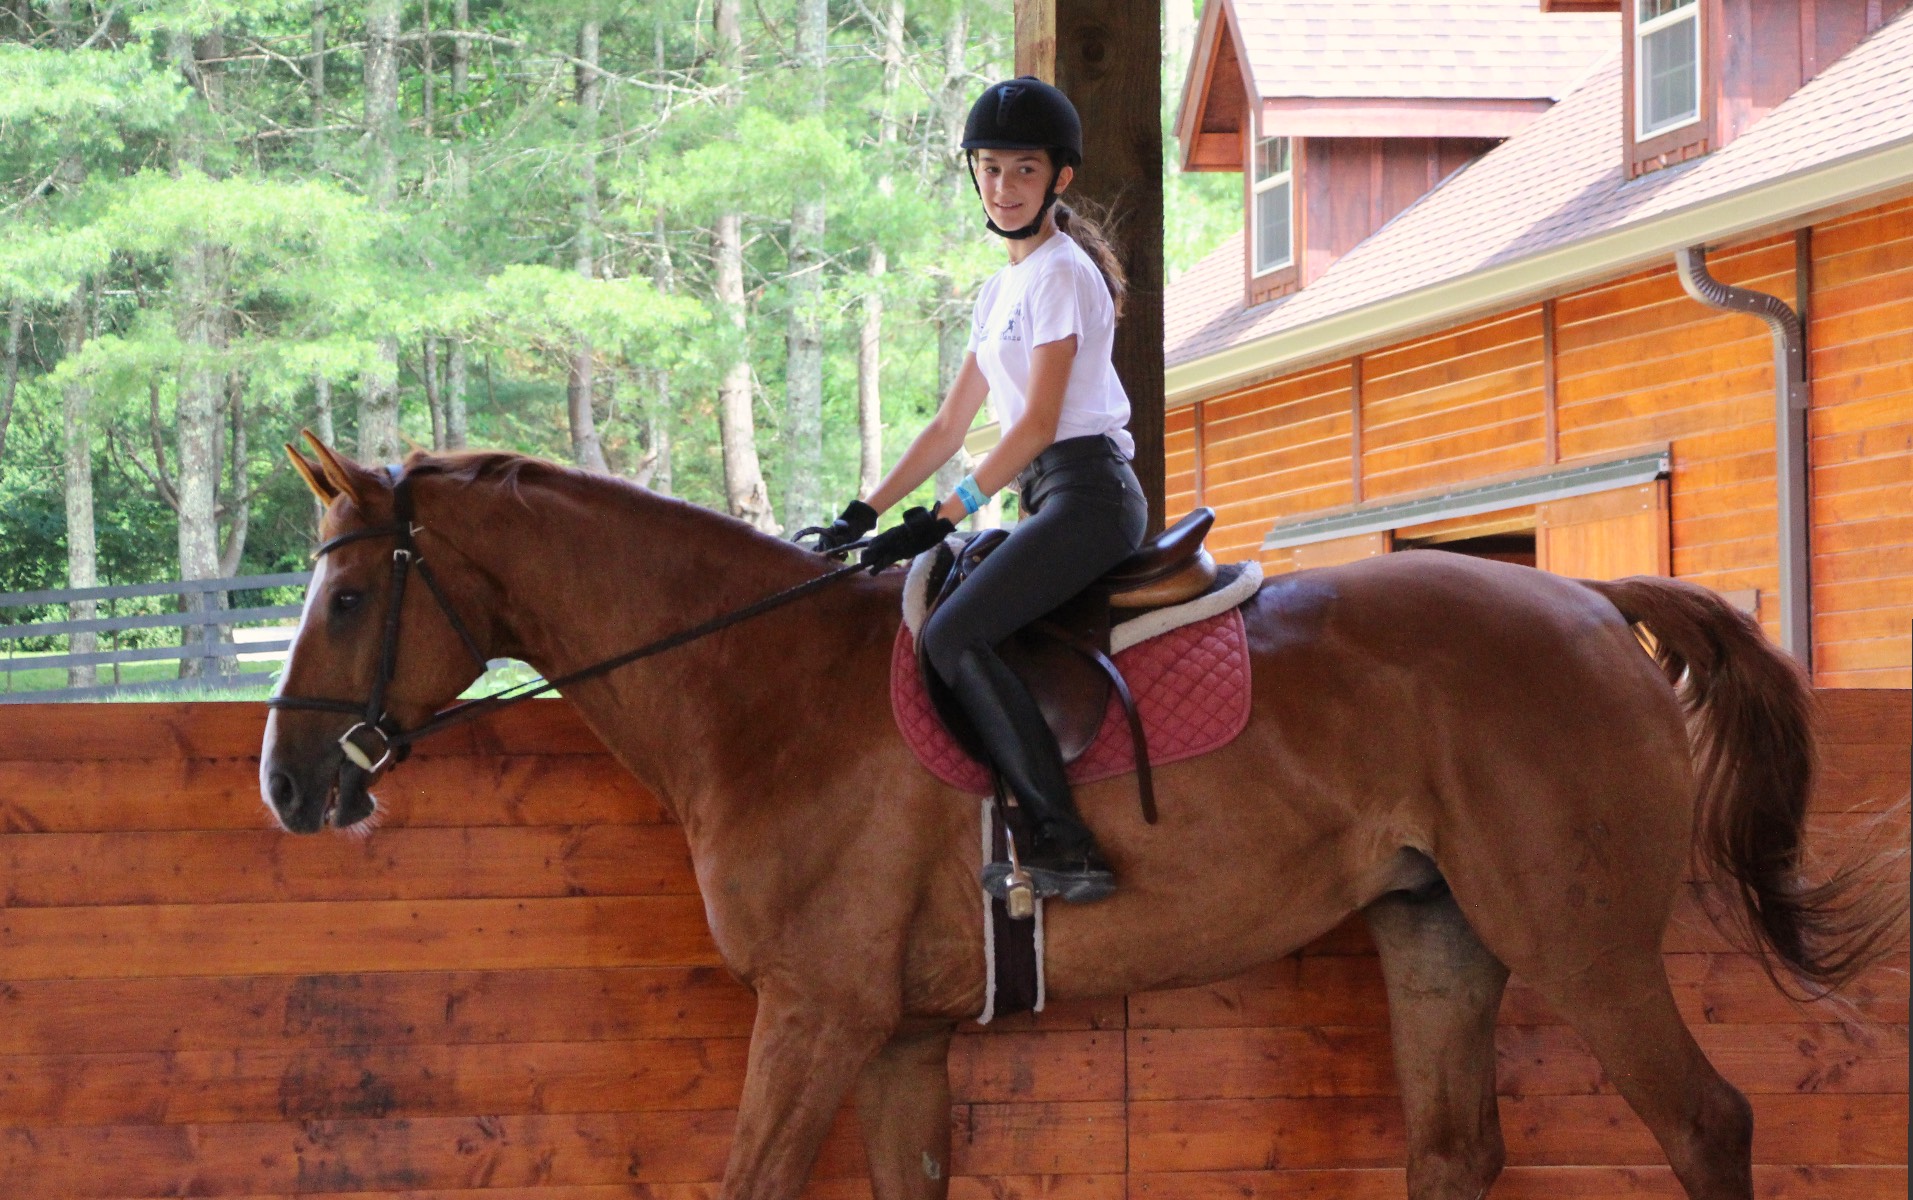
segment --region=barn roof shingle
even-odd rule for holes
[[[1399,0],[1304,0],[1233,0],[1244,56],[1259,97],[1376,97],[1446,99],[1554,99],[1618,40],[1619,18],[1606,14],[1543,14],[1535,0],[1466,0],[1462,2],[1402,4]]]

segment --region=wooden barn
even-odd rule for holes
[[[1244,232],[1174,282],[1166,297],[1168,510],[1215,506],[1221,549],[1284,571],[1424,545],[1503,558],[1574,576],[1671,575],[1716,588],[1750,611],[1827,686],[1908,687],[1913,670],[1913,24],[1902,0],[1507,1],[1505,5],[1402,5],[1385,35],[1374,15],[1392,6],[1211,0],[1176,126],[1184,169],[1244,173]],[[1432,38],[1471,19],[1466,53],[1447,53]]]

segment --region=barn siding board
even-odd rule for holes
[[[1362,365],[1362,446],[1365,501],[1453,488],[1475,479],[1543,465],[1547,458],[1542,316],[1539,306],[1363,356]]]
[[[1196,407],[1190,406],[1166,411],[1164,419],[1165,484],[1165,507],[1166,521],[1171,524],[1198,504],[1196,483],[1198,454],[1195,439]]]
[[[23,709],[25,727],[55,731],[57,750],[0,732],[0,776],[12,833],[0,834],[0,1014],[0,1179],[31,1181],[31,1194],[109,1200],[178,1195],[433,1200],[706,1200],[725,1157],[753,1014],[751,996],[714,963],[678,832],[559,703],[501,715],[471,733],[465,756],[436,748],[392,777],[391,826],[363,843],[261,832],[256,787],[257,705]],[[1385,990],[1364,922],[1356,917],[1296,955],[1206,987],[1062,1004],[957,1037],[951,1065],[956,1200],[1179,1200],[1230,1195],[1400,1196],[1401,1127],[1389,1057]],[[1754,1097],[1762,1200],[1873,1195],[1905,1186],[1906,958],[1868,974],[1850,993],[1854,1016],[1794,1006],[1707,925],[1691,896],[1681,901],[1666,960],[1678,1004],[1721,1069]],[[1547,1198],[1676,1195],[1659,1152],[1560,1017],[1518,979],[1504,1001],[1497,1046],[1513,1168],[1496,1193]],[[1874,813],[1904,842],[1908,692],[1822,693],[1828,759],[1811,818],[1816,844],[1837,847]],[[837,1120],[807,1197],[866,1200],[862,1148],[848,1111]],[[163,754],[164,739],[211,758]],[[566,751],[536,754],[542,736]]]
[[[1131,1195],[1139,1200],[1173,1197],[1177,1200],[1398,1200],[1406,1193],[1405,1172],[1399,1169],[1345,1169],[1206,1172],[1131,1175]],[[1514,1166],[1505,1171],[1492,1190],[1493,1200],[1686,1200],[1687,1194],[1666,1167],[1552,1167]],[[1755,1194],[1761,1200],[1878,1200],[1906,1193],[1907,1171],[1900,1167],[1799,1168],[1756,1165],[1753,1174]]]
[[[1269,571],[1286,568],[1287,553],[1265,554],[1260,546],[1269,524],[1279,518],[1349,503],[1352,497],[1350,441],[1351,367],[1345,361],[1203,403],[1203,501],[1217,510],[1217,524],[1207,543],[1218,560],[1259,559]]]

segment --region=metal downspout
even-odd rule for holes
[[[1811,670],[1808,440],[1809,381],[1801,317],[1778,296],[1723,284],[1708,274],[1704,246],[1691,246],[1675,252],[1678,275],[1687,294],[1708,307],[1757,316],[1769,325],[1774,339],[1781,645]]]

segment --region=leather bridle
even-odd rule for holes
[[[416,538],[424,529],[415,523],[409,476],[395,472],[393,490],[395,519],[389,523],[347,532],[323,542],[312,555],[316,560],[343,546],[368,539],[391,537],[395,540],[378,671],[369,698],[362,704],[344,700],[276,695],[266,701],[270,708],[344,713],[361,718],[337,739],[342,752],[353,763],[373,775],[407,755],[411,741],[431,730],[432,722],[409,733],[402,732],[386,708],[386,698],[395,675],[402,607],[409,575],[415,569],[482,674],[488,669],[488,660],[464,622],[460,619],[418,549]],[[380,745],[377,757],[353,739],[363,731],[379,735]]]
[[[415,569],[482,674],[488,669],[488,659],[446,596],[418,550],[416,538],[424,529],[415,522],[409,475],[393,466],[394,521],[344,533],[322,543],[313,554],[317,560],[339,547],[363,540],[390,537],[395,540],[378,672],[370,696],[363,704],[344,700],[276,695],[266,700],[269,708],[342,713],[360,718],[337,739],[346,758],[372,776],[406,757],[413,743],[444,729],[694,641],[794,601],[834,581],[866,570],[854,563],[804,581],[740,608],[552,680],[531,680],[493,695],[455,703],[409,731],[401,728],[385,707],[395,673],[402,606],[409,574]],[[354,739],[363,732],[378,735],[377,756]],[[856,548],[859,543],[838,549],[840,554]]]

